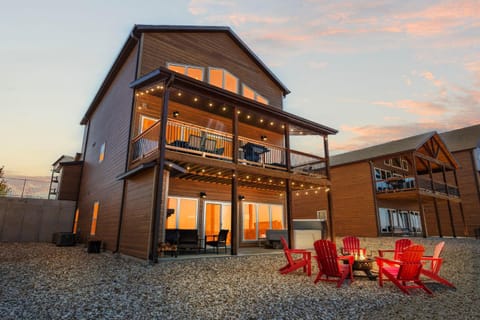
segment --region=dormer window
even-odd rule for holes
[[[238,94],[238,85],[239,81],[237,77],[236,77],[225,69],[218,68],[214,68],[210,67],[209,70],[209,83],[213,85]]]
[[[204,70],[202,67],[186,65],[181,64],[167,63],[167,68],[178,73],[186,75],[193,78],[197,80],[203,81],[204,79]]]

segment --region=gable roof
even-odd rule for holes
[[[373,146],[337,155],[330,157],[330,166],[337,166],[350,163],[362,161],[364,160],[377,158],[381,157],[415,150],[419,148],[437,133],[434,131],[418,135]]]
[[[268,77],[282,89],[284,97],[291,92],[259,58],[233,31],[230,27],[224,26],[189,26],[183,25],[179,26],[167,25],[134,25],[134,26],[130,34],[95,96],[81,121],[82,125],[87,123],[88,119],[95,109],[123,64],[132,50],[134,49],[136,44],[139,40],[142,33],[169,32],[207,32],[226,33],[254,62]]]
[[[480,124],[471,126],[442,133],[440,135],[450,151],[453,152],[471,149],[480,148]]]

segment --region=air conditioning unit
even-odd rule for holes
[[[55,242],[57,246],[74,246],[75,244],[75,234],[74,234],[70,232],[58,232],[55,238]]]

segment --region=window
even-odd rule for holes
[[[216,86],[235,93],[238,93],[238,82],[239,84],[238,78],[226,70],[219,68],[209,68],[209,83]]]
[[[100,163],[103,162],[103,161],[105,157],[105,152],[106,144],[105,142],[101,145],[100,150],[98,162]]]
[[[141,133],[145,131],[154,125],[158,120],[158,119],[151,117],[143,115],[141,115],[140,118],[139,133]]]
[[[204,79],[204,69],[201,67],[186,65],[179,64],[167,63],[167,68],[178,73],[186,75],[193,78],[197,80],[203,81]]]
[[[77,232],[78,224],[79,212],[79,208],[77,208],[75,212],[74,222],[73,229],[73,233],[76,234]]]
[[[397,168],[402,168],[401,159],[402,158],[396,157],[391,159],[391,166]]]
[[[198,201],[197,199],[173,197],[168,197],[167,209],[174,209],[174,213],[166,218],[166,229],[197,229],[197,215]]]
[[[283,229],[283,206],[281,205],[266,204],[258,203],[259,204],[251,203],[243,203],[243,240],[248,241],[254,241],[260,238],[266,238],[266,230],[271,229]]]
[[[94,236],[96,233],[97,222],[99,207],[99,201],[95,201],[93,207],[92,219],[91,226],[90,235]]]
[[[253,100],[255,100],[255,93],[251,88],[244,84],[242,86],[242,92],[243,96],[249,98]]]
[[[268,100],[264,97],[259,94],[248,86],[244,84],[242,84],[242,94],[243,96],[253,100],[255,100],[264,104],[268,104]]]
[[[408,161],[406,160],[402,160],[402,169],[406,171],[408,171]]]

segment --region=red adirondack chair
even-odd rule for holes
[[[404,249],[412,245],[413,244],[411,240],[409,239],[400,239],[395,242],[395,249],[393,250],[386,250],[384,249],[378,250],[380,258],[381,257],[385,257],[385,253],[388,252],[392,252],[394,253],[393,260],[398,260]]]
[[[360,256],[361,255],[366,256],[366,248],[361,248],[360,245],[360,241],[357,237],[353,236],[347,236],[342,239],[343,244],[342,253],[342,254],[346,255],[350,254],[351,255],[356,255]]]
[[[380,257],[375,257],[379,268],[379,285],[383,288],[384,275],[406,294],[410,294],[408,290],[416,288],[422,289],[429,294],[432,294],[432,291],[426,287],[420,279],[420,275],[422,268],[422,264],[421,260],[424,252],[424,247],[420,245],[413,245],[408,247],[403,251],[398,260],[391,260]]]
[[[279,269],[281,274],[286,274],[290,272],[294,271],[300,268],[303,268],[303,272],[306,272],[309,277],[311,274],[311,254],[308,250],[296,249],[289,249],[288,244],[285,239],[281,236],[281,241],[283,248],[287,261],[287,265]],[[301,258],[295,258],[291,255],[301,255]]]
[[[439,276],[439,272],[443,262],[443,258],[440,258],[440,253],[441,253],[446,242],[442,241],[435,246],[434,253],[432,257],[426,256],[422,257],[422,262],[425,264],[421,271],[421,274],[434,280],[451,287],[455,288],[455,286],[451,283],[445,279]],[[427,264],[429,264],[429,268],[425,268]]]
[[[318,274],[314,282],[315,284],[319,281],[332,281],[337,282],[337,287],[340,287],[346,278],[350,275],[350,282],[353,282],[353,273],[352,268],[354,261],[354,257],[350,255],[348,256],[338,256],[335,243],[329,240],[318,240],[314,242],[314,247],[316,254],[315,258],[316,258],[318,264],[319,270]],[[339,278],[337,279],[330,279],[330,277]],[[321,277],[325,275],[325,279]],[[343,262],[349,262],[346,264]]]

